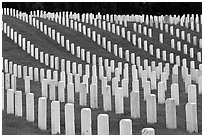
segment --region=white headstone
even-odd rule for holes
[[[131,113],[131,117],[134,118],[140,118],[140,98],[139,91],[132,91],[130,94],[130,101]]]
[[[91,113],[91,109],[89,108],[82,108],[81,111],[81,135],[91,135],[92,133],[92,126]]]
[[[60,102],[58,101],[52,101],[51,104],[51,134],[60,134]]]
[[[99,114],[97,117],[97,134],[100,135],[109,135],[109,116],[106,114]]]
[[[32,93],[27,93],[26,96],[26,120],[30,122],[34,122],[35,118],[34,120],[34,94]]]
[[[157,117],[156,102],[156,95],[152,94],[151,94],[147,96],[146,105],[147,120],[147,123],[157,123]]]
[[[130,119],[124,119],[120,120],[120,135],[132,135],[132,120]]]
[[[175,99],[171,98],[167,98],[169,99],[166,99],[165,104],[166,121],[166,127],[170,129],[176,129],[177,127],[176,111],[176,103]]]
[[[115,113],[118,114],[123,114],[124,112],[124,105],[123,92],[123,88],[119,87],[118,87],[116,92],[115,93]]]
[[[74,104],[70,103],[67,103],[65,106],[65,134],[68,135],[75,135],[75,117],[74,113],[75,115],[74,110]]]
[[[197,116],[197,104],[195,103],[188,103],[185,105],[186,115],[186,125],[187,131],[191,133],[196,132],[198,132]]]
[[[14,114],[14,90],[12,89],[7,89],[7,114]]]
[[[47,98],[45,97],[39,97],[38,102],[38,128],[42,130],[47,130]]]

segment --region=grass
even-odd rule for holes
[[[142,128],[149,127],[153,127],[157,134],[168,135],[185,134],[192,134],[187,131],[186,132],[185,112],[185,105],[187,102],[187,95],[184,90],[184,84],[181,78],[180,68],[179,71],[179,77],[180,99],[180,104],[177,108],[177,124],[178,128],[173,130],[165,128],[165,104],[157,104],[157,124],[146,124],[146,104],[143,100],[143,90],[140,83],[140,105],[141,119],[132,119],[133,129],[133,134],[141,134],[140,132]],[[2,134],[6,135],[11,134],[24,134],[28,135],[43,134],[51,134],[50,115],[50,101],[48,101],[48,126],[46,131],[39,130],[37,127],[37,101],[41,94],[40,82],[31,82],[31,92],[33,92],[35,96],[35,123],[26,122],[25,117],[25,94],[23,97],[23,118],[14,117],[13,115],[7,115],[6,110],[2,112]],[[40,31],[23,22],[11,17],[3,16],[3,21],[7,22],[9,25],[19,32],[33,43],[41,50],[59,57],[72,61],[76,61],[78,63],[87,64],[79,59],[67,52],[54,41],[47,36],[43,35]],[[99,57],[107,58],[115,60],[116,63],[120,61],[124,63],[125,61],[124,59],[120,59],[114,56],[103,49],[97,45],[89,39],[78,32],[62,26],[56,23],[40,19],[45,23],[59,31],[68,39],[73,42],[94,53]],[[124,118],[130,118],[130,106],[129,99],[125,97],[124,103],[125,107],[125,113],[117,116],[114,112],[115,108],[114,103],[114,97],[112,97],[112,111],[106,112],[103,111],[103,107],[101,91],[100,87],[101,83],[98,80],[99,102],[99,109],[92,109],[92,128],[93,134],[97,134],[97,118],[98,114],[105,113],[109,114],[110,130],[110,134],[117,135],[119,134],[119,121]],[[48,67],[40,63],[34,59],[29,56],[26,52],[22,50],[8,38],[3,34],[2,37],[2,54],[4,58],[7,58],[15,63],[35,67],[48,69]],[[132,46],[131,43],[117,36],[105,31],[98,29],[95,27],[87,25],[92,29],[106,37],[113,42],[118,44],[125,49],[129,49],[134,52],[138,55],[141,55],[141,64],[143,64],[143,59],[147,58],[150,60],[156,60],[156,62],[161,61],[148,54],[142,50]],[[76,134],[80,134],[81,129],[80,124],[81,119],[80,112],[83,107],[79,105],[79,96],[77,92],[75,95],[75,118]],[[202,134],[202,97],[198,94],[197,99],[198,121],[198,125],[199,133],[191,133],[194,134]],[[60,103],[61,119],[61,134],[64,134],[64,107],[65,103]],[[23,79],[17,79],[17,89],[24,92],[24,83]],[[166,94],[166,98],[170,98],[170,93],[171,77],[168,81]],[[157,46],[156,38],[152,39],[147,39],[152,43]],[[169,51],[173,50],[166,46],[165,50]],[[157,90],[152,90],[152,94],[157,94]],[[159,31],[155,29],[154,32],[159,34]],[[188,60],[192,60],[189,57],[185,56]],[[89,107],[89,101],[87,101],[87,107]],[[129,91],[131,91],[131,86],[129,86]],[[170,44],[166,40],[167,45]],[[6,107],[6,99],[5,101],[5,109]],[[6,91],[5,93],[5,100],[6,98]],[[89,100],[89,94],[88,96],[87,100]],[[182,56],[184,56],[183,54],[179,53]],[[169,37],[171,36],[165,34]],[[89,80],[90,85],[91,80]],[[112,83],[107,83],[110,85]]]

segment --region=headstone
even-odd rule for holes
[[[7,114],[14,114],[14,90],[12,89],[7,89]]]
[[[25,94],[30,93],[30,77],[28,76],[26,76],[24,82],[25,80]]]
[[[26,120],[30,122],[34,122],[35,118],[34,117],[34,94],[32,93],[27,93],[26,96]]]
[[[81,135],[91,135],[92,133],[92,126],[91,113],[91,109],[89,108],[82,108],[81,111]]]
[[[106,114],[99,114],[97,117],[97,134],[100,135],[109,135],[109,116]]]
[[[55,89],[56,89],[55,82],[56,81],[52,79],[49,83],[49,99],[51,100],[55,100],[56,96],[55,93],[56,95],[55,91],[56,93]]]
[[[87,84],[83,83],[80,83],[79,86],[79,99],[80,97],[79,104],[82,106],[86,106],[87,104],[87,90],[86,92],[87,88]]]
[[[164,104],[165,100],[165,93],[164,82],[158,82],[158,103],[160,104]]]
[[[98,92],[97,85],[95,84],[91,84],[90,87],[90,107],[93,108],[98,108]]]
[[[151,94],[151,86],[150,81],[145,81],[144,84],[144,100],[146,101],[148,96]]]
[[[39,97],[38,102],[38,128],[42,130],[47,130],[47,98],[45,97]]]
[[[157,117],[156,102],[156,95],[152,94],[151,94],[147,96],[146,105],[147,120],[147,123],[151,124],[156,123],[157,123]]]
[[[197,116],[197,104],[195,103],[188,103],[185,105],[186,115],[186,125],[187,131],[191,133],[196,132],[198,132]]]
[[[132,135],[132,120],[130,119],[124,119],[120,120],[120,135]]]
[[[166,127],[169,129],[176,129],[177,127],[176,111],[176,103],[175,99],[171,98],[167,98],[169,99],[166,99],[165,104],[166,121]]]
[[[171,85],[171,98],[173,98],[175,100],[175,104],[178,105],[179,105],[179,87],[178,83],[175,83]]]
[[[197,94],[196,85],[192,84],[188,86],[188,103],[197,103]]]
[[[142,132],[142,135],[155,135],[155,130],[152,128],[143,128],[141,132]]]
[[[118,87],[116,92],[115,93],[115,113],[118,114],[123,114],[124,112],[124,105],[123,92],[123,88],[122,87]]]
[[[139,91],[132,91],[130,94],[130,101],[131,113],[131,117],[134,118],[140,118],[140,98]]]
[[[75,117],[74,113],[75,115],[74,110],[74,104],[70,103],[67,103],[65,106],[65,134],[68,135],[75,135]]]
[[[22,117],[22,91],[16,91],[15,94],[15,116]]]
[[[124,92],[123,96],[128,98],[129,97],[128,84],[128,79],[122,79],[122,84],[123,92]]]
[[[52,101],[51,104],[51,134],[60,134],[60,102],[58,101]]]
[[[68,83],[67,86],[67,102],[70,103],[74,103],[74,84],[72,83]]]
[[[58,84],[58,99],[60,102],[64,102],[65,100],[65,92],[64,89],[65,91],[64,86],[64,82],[63,81],[59,81]]]
[[[112,110],[111,107],[111,87],[109,86],[105,86],[103,94],[103,107],[104,111],[111,111]]]

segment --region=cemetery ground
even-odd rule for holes
[[[179,77],[180,99],[180,105],[176,107],[177,125],[177,129],[167,129],[165,123],[165,104],[157,104],[157,124],[147,124],[146,115],[146,104],[143,98],[143,90],[140,81],[140,115],[141,115],[139,119],[130,118],[130,102],[128,98],[124,98],[124,114],[115,114],[114,97],[112,97],[112,111],[104,112],[101,91],[101,82],[102,81],[98,80],[98,103],[99,109],[91,109],[92,121],[92,133],[97,135],[97,118],[98,114],[105,113],[109,115],[110,133],[114,135],[119,134],[119,121],[122,119],[127,118],[132,120],[133,130],[133,134],[141,134],[141,130],[144,128],[151,127],[155,129],[155,133],[160,135],[193,134],[202,134],[202,96],[197,93],[198,133],[190,133],[186,131],[186,124],[185,105],[188,99],[187,95],[185,92],[184,82],[182,81],[180,67],[179,70]],[[11,134],[28,134],[32,135],[37,134],[51,134],[50,109],[50,105],[51,101],[49,99],[47,106],[48,123],[46,131],[39,130],[37,127],[37,105],[38,99],[41,95],[41,90],[40,83],[38,82],[31,81],[31,92],[34,93],[35,99],[35,122],[27,122],[25,116],[26,115],[25,108],[25,96],[23,96],[23,117],[18,118],[13,115],[7,115],[5,110],[2,113],[2,134],[6,135]],[[59,46],[56,41],[51,40],[48,36],[46,36],[41,32],[32,26],[15,18],[8,16],[2,16],[3,21],[25,36],[42,50],[59,57],[62,58],[77,62],[78,63],[85,64],[85,62],[64,51],[64,49]],[[79,45],[84,47],[98,55],[103,55],[104,58],[110,58],[115,60],[119,60],[124,63],[125,61],[124,59],[120,59],[114,56],[100,47],[82,34],[70,29],[66,29],[62,26],[56,23],[43,19],[39,19],[48,25],[54,28],[63,34],[72,41]],[[40,63],[31,57],[4,34],[2,34],[2,53],[3,57],[14,62],[14,63],[34,67],[43,68],[46,70],[51,69],[44,65]],[[141,64],[143,64],[143,59],[147,58],[149,60],[156,60],[156,62],[160,62],[155,57],[151,56],[147,53],[140,49],[135,47],[131,47],[129,42],[122,38],[111,33],[98,29],[95,27],[93,28],[101,34],[107,36],[111,40],[115,42],[120,44],[124,49],[127,48],[131,50],[135,51],[136,55],[141,55]],[[79,94],[75,92],[75,101],[74,105],[75,113],[75,129],[77,135],[81,133],[80,121],[81,123],[81,110],[83,107],[79,105]],[[65,134],[64,119],[64,107],[66,103],[60,103],[60,114],[61,134]],[[17,90],[24,91],[24,79],[17,79]],[[170,98],[170,93],[171,77],[167,84],[166,98]],[[154,45],[158,45],[156,39],[153,35],[153,39],[149,39]],[[164,48],[168,51],[173,51],[168,45]],[[87,107],[90,106],[89,101],[89,95],[87,95]],[[152,90],[151,93],[157,95],[157,90]],[[6,109],[6,91],[5,94],[5,107]],[[159,30],[155,29],[154,31],[155,35]],[[92,25],[86,24],[90,27],[94,27]],[[186,56],[187,60],[191,58]],[[132,89],[130,85],[128,89]],[[89,79],[89,86],[91,82]],[[128,29],[131,29],[130,25]],[[110,81],[108,84],[111,85]]]

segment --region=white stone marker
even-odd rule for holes
[[[27,93],[26,96],[26,120],[30,122],[34,122],[35,118],[34,120],[34,94],[32,93]]]
[[[164,82],[158,82],[158,103],[160,104],[164,104],[165,100],[165,90],[164,85],[165,87]]]
[[[122,82],[123,94],[124,92],[123,96],[128,98],[129,97],[128,84],[128,79],[122,79]]]
[[[154,124],[152,123],[157,123],[157,117],[156,102],[156,95],[152,94],[151,94],[147,96],[146,105],[147,120],[147,123]]]
[[[109,116],[106,114],[99,114],[97,117],[97,134],[100,135],[109,135]]]
[[[92,126],[91,113],[91,109],[89,108],[82,108],[81,111],[81,135],[91,135],[92,133]]]
[[[79,93],[80,91],[79,95],[80,101],[79,99],[79,104],[82,106],[86,106],[87,104],[87,84],[85,83],[80,83],[79,86]]]
[[[165,103],[165,107],[166,121],[166,127],[170,129],[176,129],[177,127],[176,112],[176,103],[175,99],[171,98],[167,98],[169,99],[166,99]]]
[[[14,114],[14,90],[12,89],[7,89],[7,114]]]
[[[53,80],[50,80],[49,85],[49,99],[51,100],[55,100],[56,95],[55,94],[55,87],[56,89],[55,84],[55,80],[51,79]]]
[[[130,100],[131,114],[131,118],[140,118],[140,100],[139,91],[132,91],[130,94]]]
[[[152,128],[143,128],[141,132],[142,132],[142,135],[155,135],[155,130]]]
[[[15,94],[15,116],[22,117],[22,91],[16,91]]]
[[[111,88],[108,84],[108,86],[106,86],[103,94],[103,107],[104,111],[111,111],[112,110],[111,107]]]
[[[28,76],[26,76],[24,80],[25,82],[24,81],[25,85],[25,94],[30,93],[30,77]]]
[[[47,130],[47,98],[45,97],[39,97],[38,102],[38,128],[42,130]]]
[[[60,102],[64,102],[65,100],[65,96],[64,93],[65,95],[64,91],[65,93],[64,88],[64,81],[59,81],[58,84],[58,99]]]
[[[124,105],[123,92],[123,88],[122,87],[118,87],[116,92],[115,93],[115,113],[118,114],[123,114],[124,112]]]
[[[194,132],[198,132],[197,116],[197,104],[195,103],[188,103],[185,105],[186,115],[186,125],[187,131],[192,133]]]
[[[120,135],[132,135],[132,120],[130,119],[124,119],[120,120]]]
[[[197,96],[196,85],[192,84],[188,86],[188,103],[197,103]]]
[[[171,98],[175,99],[176,106],[177,105],[179,105],[179,85],[176,83],[175,83],[171,85]]]
[[[75,76],[75,83],[74,81],[75,85],[75,92],[80,92],[80,76],[81,75],[77,74]]]
[[[160,33],[159,35],[159,39],[160,43],[163,43],[163,33]]]
[[[70,103],[74,103],[74,84],[72,83],[68,83],[67,86],[67,102]]]
[[[144,100],[146,101],[148,96],[151,94],[151,85],[150,81],[144,81],[144,88],[143,86],[144,90]]]
[[[14,93],[16,90],[16,77],[13,75],[11,75],[11,89],[14,89]]]
[[[74,108],[74,104],[70,103],[67,103],[65,106],[65,134],[68,135],[75,135],[75,121]]]
[[[60,102],[58,101],[52,101],[51,104],[51,134],[60,134]]]
[[[47,79],[42,79],[41,86],[42,97],[48,97],[48,83]]]
[[[93,108],[98,108],[98,92],[97,85],[95,84],[91,84],[90,87],[90,107]]]

